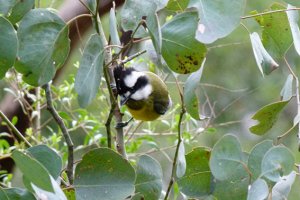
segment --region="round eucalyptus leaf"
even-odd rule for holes
[[[251,186],[248,192],[247,200],[264,200],[268,197],[269,191],[268,185],[267,184],[265,180],[261,179],[257,179]]]
[[[282,176],[287,175],[292,172],[294,165],[294,159],[293,155],[288,148],[287,148],[283,146],[276,146],[269,149],[264,156],[262,160],[261,169],[261,175],[263,175],[270,180],[275,182],[279,181]]]
[[[263,141],[254,146],[250,153],[248,161],[248,167],[252,174],[252,176],[254,180],[258,178],[261,173],[261,163],[264,156],[267,151],[272,147],[273,147],[273,141],[269,140],[264,140],[266,141]]]
[[[74,185],[76,193],[76,199],[79,200],[109,200],[124,199],[134,193],[135,172],[131,164],[120,155],[112,150],[107,148],[100,148],[92,150],[83,156],[82,160],[76,167],[75,172],[75,176]]]
[[[162,189],[162,178],[163,176],[161,167],[159,163],[155,160],[149,156],[145,155],[143,155],[138,159],[136,172],[137,174],[135,185],[135,193],[139,194],[145,198],[143,199],[154,200],[159,199]],[[138,199],[138,196],[134,198]]]
[[[190,197],[197,198],[202,198],[209,195],[211,191],[211,186],[212,174],[211,174],[209,166],[210,152],[207,148],[199,147],[194,149],[191,152],[186,155],[186,172],[184,176],[178,179],[178,184],[181,192]]]
[[[212,152],[210,162],[210,168],[215,178],[219,180],[225,180],[230,178],[236,173],[236,169],[237,169],[244,166],[242,165],[245,165],[243,161],[243,154],[241,148],[241,146],[238,140],[235,136],[231,135],[225,135],[215,144],[212,150]]]

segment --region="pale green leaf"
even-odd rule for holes
[[[244,164],[243,159],[243,152],[242,154],[241,146],[238,140],[235,136],[231,135],[225,135],[215,144],[212,150],[210,162],[210,167],[211,171],[215,178],[222,181],[230,178],[234,175],[236,171],[233,169],[236,169],[240,167],[243,167]]]
[[[113,8],[111,8],[110,13],[109,19],[110,29],[111,44],[121,46],[121,44],[118,32],[117,23],[115,12],[115,9]],[[115,47],[113,48],[115,53],[119,53],[120,52],[120,48]]]
[[[264,156],[262,160],[261,169],[262,170],[261,175],[266,177],[267,178],[272,181],[277,182],[281,179],[281,177],[289,174],[292,172],[294,165],[294,160],[295,162],[293,155],[289,150],[289,149],[283,146],[276,146],[269,149]]]
[[[272,147],[273,147],[273,141],[271,140],[265,140],[255,145],[251,151],[248,160],[248,167],[252,174],[252,177],[254,180],[258,178],[261,173],[261,163],[264,156],[267,151]]]
[[[298,23],[299,19],[299,14],[297,10],[289,10],[291,11],[286,11],[287,15],[291,30],[293,39],[294,45],[296,51],[300,56],[300,32]],[[297,7],[291,6],[293,5],[288,5],[287,9],[292,9]]]
[[[35,192],[36,196],[40,199],[55,200],[67,200],[67,199],[64,193],[57,182],[52,178],[54,177],[50,177],[51,179],[51,183],[53,187],[54,191],[53,193],[42,189],[38,187],[32,183],[31,184],[32,187]]]
[[[176,170],[176,175],[179,179],[180,178],[185,175],[186,170],[186,166],[185,151],[184,142],[181,142],[179,146],[178,153],[177,163]]]
[[[280,93],[281,96],[283,101],[286,101],[292,98],[293,94],[293,78],[294,78],[292,74],[289,74],[287,78],[283,88],[282,89]]]
[[[150,36],[154,47],[157,53],[159,58],[160,58],[161,54],[162,41],[162,37],[161,30],[157,14],[156,13],[153,15],[151,15],[147,17],[146,23],[148,30]]]
[[[166,0],[142,0],[144,1],[136,0],[127,0],[123,6],[121,12],[121,24],[124,31],[135,30],[142,19],[147,19],[147,17],[155,14],[155,12],[165,7],[168,1]],[[144,29],[140,27],[136,34],[135,33],[134,37],[140,37],[145,36],[146,33]]]
[[[84,107],[91,103],[91,102],[95,97],[97,93],[99,88],[103,70],[104,54],[104,45],[101,38],[98,34],[95,34],[90,37],[83,52],[82,60],[81,58],[79,69],[76,76],[75,83],[75,89],[78,94],[78,100],[80,107]]]
[[[281,179],[273,186],[272,191],[272,200],[279,200],[288,199],[288,196],[291,190],[291,188],[295,180],[296,176],[296,172],[294,171],[292,171],[289,175],[281,177]]]
[[[265,180],[261,179],[257,179],[250,187],[249,191],[248,192],[247,200],[264,200],[268,197],[269,191],[268,185],[267,184]]]
[[[217,39],[225,37],[231,33],[240,23],[240,17],[243,16],[246,0],[190,0],[188,7],[196,7],[199,13],[200,19],[196,33],[196,39],[203,43],[211,43],[217,40]]]
[[[192,73],[188,78],[185,83],[184,87],[184,91],[183,95],[184,101],[186,108],[186,110],[191,116],[192,117],[197,120],[201,120],[200,119],[199,111],[200,109],[198,101],[198,98],[196,94],[196,89],[197,89],[201,79],[204,67],[205,62],[205,58],[204,61],[203,60],[202,65],[198,71]]]
[[[250,37],[253,51],[256,62],[259,69],[263,76],[269,74],[279,66],[270,55],[266,50],[263,45],[258,34],[255,32],[251,34],[250,33]]]

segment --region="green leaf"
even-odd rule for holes
[[[68,189],[64,189],[63,191],[65,194],[68,200],[76,200],[75,192],[74,188],[70,188]]]
[[[203,43],[211,43],[230,34],[240,23],[240,17],[243,16],[246,0],[213,0],[215,1],[207,0],[190,0],[188,7],[193,7],[197,8],[198,12],[199,12],[200,20],[196,34],[196,39]]]
[[[97,0],[87,0],[86,2],[88,3],[86,4],[90,10],[94,13],[96,13]]]
[[[294,165],[294,159],[293,155],[289,150],[289,149],[283,146],[277,146],[269,149],[265,155],[264,155],[261,166],[262,171],[261,174],[270,180],[276,182],[278,182],[282,176],[290,174],[292,172]]]
[[[197,71],[200,67],[206,55],[206,49],[205,45],[199,42],[195,38],[195,29],[196,31],[198,17],[196,12],[186,12],[177,15],[162,27],[162,55],[167,64],[171,70],[178,73],[183,74],[191,73]]]
[[[256,125],[251,127],[250,130],[253,133],[258,135],[262,135],[272,128],[276,121],[277,121],[278,115],[282,109],[286,106],[289,101],[280,101],[265,106],[256,112],[252,118],[253,119],[258,121],[259,123]]]
[[[76,166],[75,172],[75,176],[74,185],[76,193],[76,199],[79,200],[109,200],[124,199],[130,195],[134,193],[135,172],[134,169],[127,160],[123,159],[119,154],[110,149],[104,148],[98,148],[91,151],[84,155],[81,162]]]
[[[38,145],[28,148],[27,150],[31,156],[32,157],[34,158],[42,164],[48,171],[53,178],[56,179],[58,178],[61,172],[62,168],[62,160],[60,156],[59,156],[57,152],[45,145]]]
[[[0,9],[0,14],[4,15],[5,16],[9,13],[10,9],[15,5],[17,0],[0,0],[0,6],[1,4]]]
[[[136,0],[127,0],[124,5],[121,11],[121,24],[124,31],[135,30],[138,25],[141,21],[142,19],[147,18],[148,18],[148,16],[154,15],[155,12],[165,7],[167,3],[167,0],[142,0],[144,1]],[[134,37],[141,37],[145,36],[145,30],[140,27]]]
[[[111,8],[110,13],[109,20],[110,26],[110,30],[111,44],[116,45],[117,45],[121,46],[121,44],[118,32],[117,23],[115,12],[115,8]],[[115,53],[119,53],[120,52],[120,48],[117,48],[115,47],[113,48]]]
[[[3,190],[5,191],[5,192],[8,197],[9,200],[36,200],[35,196],[27,190],[26,189],[16,188],[8,188]],[[1,196],[0,194],[0,199],[3,200],[1,197]]]
[[[198,87],[200,80],[202,76],[203,71],[205,62],[205,58],[204,61],[203,60],[202,65],[199,70],[191,74],[188,78],[185,83],[183,96],[185,105],[186,106],[186,110],[191,116],[192,117],[197,120],[200,120],[200,116],[199,111],[200,109],[198,101],[198,98],[196,94],[196,90]]]
[[[154,47],[158,55],[159,60],[161,56],[162,38],[161,30],[158,17],[156,13],[153,15],[151,15],[147,17],[146,22],[147,27]]]
[[[235,169],[244,165],[242,158],[242,153],[241,146],[238,140],[235,136],[231,135],[225,135],[215,144],[212,150],[212,152],[210,162],[210,167],[211,171],[215,178],[222,181],[228,179],[235,174],[235,170],[232,169]]]
[[[300,56],[300,31],[298,23],[299,19],[299,14],[297,10],[292,10],[290,11],[286,11],[287,15],[291,30],[293,39],[294,45],[296,51]],[[297,8],[293,6],[288,4],[287,9],[290,9]]]
[[[12,24],[14,24],[20,21],[25,15],[27,13],[31,10],[34,6],[35,1],[33,0],[17,0],[13,7],[12,8],[9,15],[7,17]]]
[[[264,46],[271,56],[275,58],[275,59],[279,59],[283,57],[288,49],[291,45],[293,41],[292,42],[292,37],[287,17],[285,12],[279,12],[275,13],[271,13],[266,15],[262,15],[258,17],[255,18],[256,20],[260,25],[263,29],[262,35],[262,39]],[[266,10],[266,12],[268,11],[272,11],[285,9],[285,7],[278,3],[274,3],[271,7],[270,9]]]
[[[18,60],[15,65],[17,71],[23,74],[23,80],[29,84],[34,86],[43,85],[51,80],[54,76],[57,68],[61,67],[64,63],[68,55],[70,47],[70,42],[68,38],[68,27],[63,20],[58,17],[55,13],[46,9],[34,9],[27,13],[22,20],[19,27],[18,32],[19,45]]]
[[[51,183],[50,176],[47,170],[37,161],[26,154],[17,150],[16,150],[12,152],[12,157],[16,164],[23,174],[27,179],[38,187],[47,191],[52,192],[53,192],[53,188]]]
[[[34,190],[36,195],[38,198],[39,199],[56,200],[67,200],[67,199],[64,193],[58,184],[53,178],[54,177],[50,177],[51,179],[51,183],[53,187],[54,191],[53,193],[51,192],[46,191],[38,187],[33,184],[32,185],[33,190]]]
[[[247,200],[264,200],[268,197],[269,191],[268,185],[267,184],[265,180],[261,179],[257,179],[251,186],[248,192]]]
[[[99,88],[103,70],[104,52],[104,45],[101,38],[98,34],[92,35],[87,43],[83,53],[83,55],[75,81],[75,89],[78,94],[78,100],[80,107],[84,107],[91,103],[91,102],[95,97],[97,93]]]
[[[272,189],[272,200],[277,200],[288,199],[288,196],[291,190],[291,188],[295,180],[296,176],[296,172],[294,171],[292,171],[289,175],[285,176],[284,176],[276,183]]]
[[[265,140],[255,145],[251,151],[248,160],[248,167],[252,174],[252,177],[254,180],[258,178],[261,173],[261,163],[264,156],[267,151],[272,147],[273,147],[273,141],[271,140]]]
[[[0,199],[3,200],[9,200],[8,196],[7,195],[4,190],[0,187]]]
[[[292,98],[293,94],[293,78],[294,78],[292,74],[289,74],[287,78],[283,88],[282,89],[280,93],[281,96],[283,101],[286,101]]]
[[[0,79],[2,79],[5,75],[8,69],[12,67],[15,61],[17,53],[18,43],[16,32],[13,27],[8,20],[3,17],[0,16],[0,28],[1,32],[0,37]]]
[[[215,180],[215,178],[212,182],[212,187],[214,188],[213,193],[214,196],[219,200],[238,200],[245,199],[247,198],[248,186],[250,181],[249,174],[245,173],[245,169],[243,165],[240,165],[236,167],[231,169],[233,172],[232,176],[228,177],[228,179],[224,181]],[[242,159],[243,163],[247,163],[248,155],[245,153],[242,154]]]
[[[143,155],[138,159],[136,173],[137,175],[135,185],[135,193],[142,195],[144,199],[151,200],[155,200],[159,199],[162,189],[162,178],[163,176],[161,167],[159,163],[155,160],[149,156],[145,155]],[[140,199],[141,198],[135,197],[136,199]]]
[[[186,170],[186,166],[185,151],[184,142],[181,142],[179,146],[178,153],[177,163],[176,170],[176,175],[179,179],[180,178],[185,175]]]
[[[190,0],[169,0],[167,5],[166,8],[171,11],[183,11],[187,8],[189,1]]]
[[[279,66],[269,54],[264,47],[260,39],[259,35],[255,32],[251,34],[250,33],[250,38],[254,55],[257,65],[259,69],[262,74],[262,76],[270,74],[273,70],[277,69],[278,67]]]
[[[211,174],[209,166],[210,152],[209,150],[203,147],[194,148],[191,152],[186,155],[186,172],[184,176],[178,179],[178,184],[180,188],[180,191],[184,193],[186,195],[192,198],[200,198],[210,194],[211,190],[211,186],[212,174]]]

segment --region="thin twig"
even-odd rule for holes
[[[177,78],[175,78],[177,85],[181,101],[181,110],[178,122],[178,140],[175,152],[174,159],[173,157],[172,169],[171,176],[166,193],[164,200],[167,200],[171,190],[172,186],[174,182],[174,178],[176,173],[177,161],[178,160],[179,148],[181,144],[182,140],[181,126],[183,117],[186,112],[184,103],[183,94],[183,93],[178,83],[178,82]]]
[[[147,52],[148,51],[144,50],[142,51],[132,55],[131,56],[127,58],[120,62],[124,64],[128,62],[141,55]]]
[[[249,15],[241,17],[241,19],[245,19],[252,18],[264,15],[275,13],[290,11],[296,10],[300,10],[300,8],[292,8],[288,9],[282,9],[269,11],[255,14],[251,15]]]
[[[44,85],[43,88],[44,89],[46,94],[47,108],[48,110],[51,114],[60,128],[65,139],[66,143],[68,147],[68,162],[67,164],[66,171],[69,181],[69,182],[72,186],[74,178],[73,174],[74,164],[73,166],[74,158],[74,152],[73,143],[69,133],[64,123],[64,122],[56,110],[53,105],[53,101],[51,92],[50,83],[48,83]]]
[[[19,132],[19,131],[11,122],[1,110],[0,111],[0,117],[1,117],[3,121],[5,121],[8,127],[12,129],[15,134],[16,134],[19,139],[24,141],[25,142],[27,146],[32,147],[32,146],[28,141],[23,135],[23,134]]]

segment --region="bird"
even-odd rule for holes
[[[147,71],[139,71],[132,67],[126,67],[123,65],[118,65],[114,68],[113,72],[116,83],[117,92],[120,98],[120,105],[126,105],[130,113],[134,119],[138,120],[147,121],[151,121],[155,120],[161,116],[165,114],[172,105],[172,101],[169,94],[168,89],[166,85],[159,76],[154,73]]]

